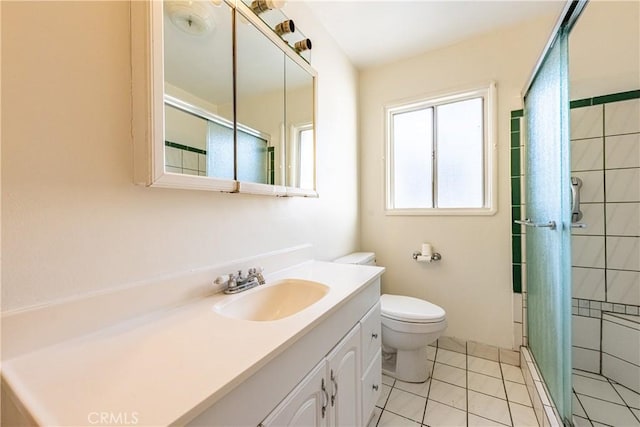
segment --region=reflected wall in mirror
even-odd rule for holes
[[[237,138],[237,179],[242,182],[248,182],[266,184],[285,185],[284,151],[285,97],[285,53],[257,28],[236,11],[236,117],[238,129]]]
[[[164,58],[165,171],[182,174],[206,176],[234,180],[233,108],[228,107],[233,104],[233,47],[232,8],[223,2],[219,5],[209,2],[165,1],[163,10]]]
[[[286,143],[286,185],[307,190],[315,190],[315,147],[314,112],[314,78],[304,68],[287,56],[285,65],[286,85],[285,97],[287,138]]]

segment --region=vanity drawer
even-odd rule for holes
[[[362,380],[362,419],[365,424],[368,422],[373,412],[375,405],[378,400],[381,393],[382,385],[381,354],[381,349],[379,349],[372,362],[363,375]]]
[[[361,320],[361,330],[362,364],[363,368],[368,366],[381,348],[381,329],[380,306],[379,300]]]

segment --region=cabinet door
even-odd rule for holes
[[[328,376],[330,384],[330,426],[362,426],[361,413],[361,351],[360,326],[356,325],[327,357],[328,367]]]
[[[362,369],[365,370],[375,358],[381,347],[381,319],[380,302],[377,302],[362,319],[360,322],[361,326],[362,344]]]
[[[368,423],[374,411],[375,405],[381,393],[382,378],[381,365],[381,351],[380,348],[370,365],[364,373],[362,377],[362,408],[363,412],[362,417],[364,424]]]
[[[303,380],[269,415],[259,426],[266,427],[299,426],[319,427],[323,427],[327,426],[331,385],[327,383],[325,376],[326,372],[326,363],[323,359]]]

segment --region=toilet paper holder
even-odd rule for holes
[[[440,253],[434,252],[429,256],[424,256],[421,251],[417,251],[413,252],[412,257],[415,261],[422,262],[430,262],[439,261],[443,258],[442,257]]]

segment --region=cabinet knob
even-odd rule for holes
[[[372,387],[374,391],[377,391],[379,388],[380,387],[376,384],[375,383]]]
[[[372,335],[371,335],[373,339],[377,339],[378,337],[378,333],[372,333]]]

